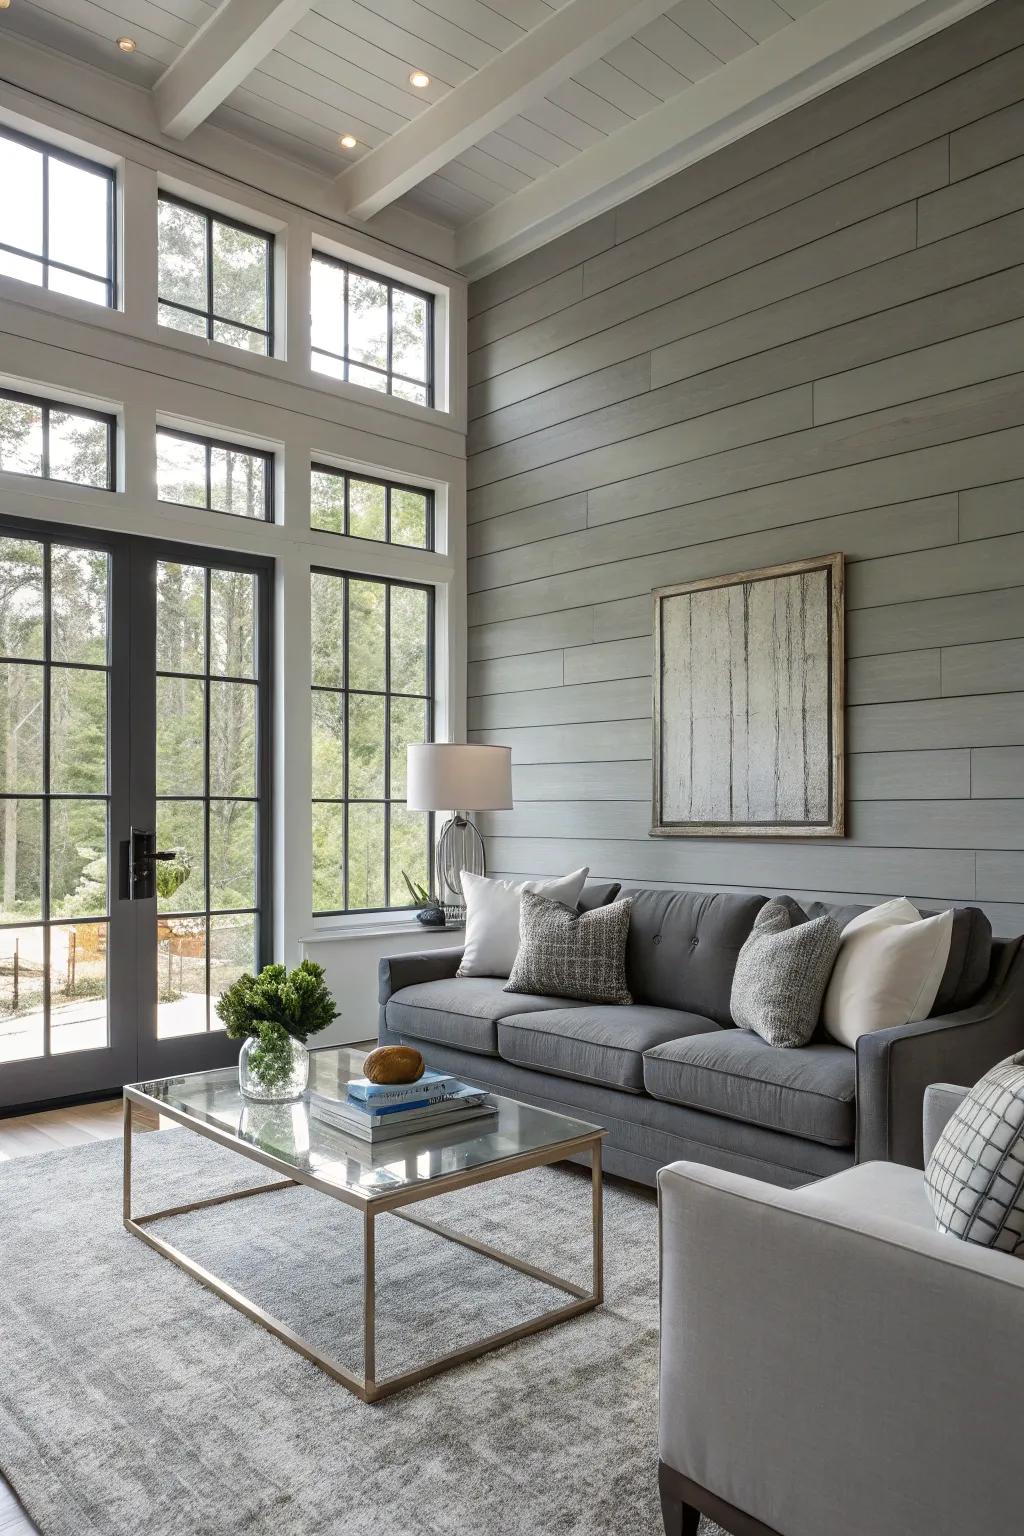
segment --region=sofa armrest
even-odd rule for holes
[[[683,1162],[660,1171],[661,1293],[660,1453],[662,1460],[703,1488],[779,1532],[827,1532],[832,1536],[923,1536],[971,1529],[983,1488],[987,1529],[1008,1530],[1019,1524],[1019,1427],[1024,1409],[1024,1375],[1008,1342],[1024,1329],[1024,1262],[878,1211],[863,1194],[864,1169],[853,1169],[801,1190],[787,1191],[711,1168]],[[881,1173],[906,1182],[908,1170],[886,1167]]]
[[[923,1152],[925,1166],[930,1158],[936,1144],[946,1125],[969,1091],[966,1087],[947,1084],[931,1084],[925,1092],[923,1119]]]
[[[973,1084],[998,1061],[1024,1047],[1024,940],[1019,939],[1003,944],[986,995],[971,1009],[861,1036],[856,1045],[857,1161],[887,1160],[923,1168],[923,1101],[928,1085],[943,1081]]]
[[[456,974],[464,953],[464,947],[427,950],[423,952],[403,953],[380,958],[378,970],[379,990],[379,1002],[382,1008],[394,993],[406,987],[420,983],[453,978]]]

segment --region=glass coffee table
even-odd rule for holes
[[[599,1306],[603,1298],[602,1128],[493,1094],[496,1116],[369,1145],[311,1116],[307,1099],[291,1106],[283,1135],[279,1116],[271,1132],[257,1106],[240,1096],[237,1069],[231,1067],[129,1085],[124,1090],[123,1217],[125,1228],[369,1403],[451,1368]],[[325,1355],[288,1325],[158,1236],[151,1228],[162,1219],[297,1185],[306,1185],[361,1212],[363,1369],[360,1375]],[[383,1380],[377,1379],[375,1327],[375,1221],[387,1212],[560,1290],[570,1298],[565,1304]],[[444,1193],[464,1189],[580,1154],[590,1154],[591,1173],[592,1272],[587,1288],[413,1213],[410,1207]],[[278,1180],[143,1214],[132,1212],[132,1108],[137,1104],[284,1176]],[[361,1074],[364,1052],[343,1048],[326,1048],[310,1052],[310,1088],[344,1097],[348,1080]]]

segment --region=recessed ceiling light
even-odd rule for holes
[[[135,51],[137,47],[136,39],[126,36],[121,36],[116,39],[116,44],[119,50],[126,53],[131,53]]]
[[[429,75],[420,70],[414,70],[409,77],[410,84],[417,89],[425,89],[431,84]]]
[[[347,133],[340,136],[339,140],[339,144],[342,148],[350,150],[357,146],[357,138],[350,133]]]

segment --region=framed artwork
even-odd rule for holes
[[[833,555],[662,588],[654,591],[654,771],[652,836],[837,837],[844,835],[844,556]]]

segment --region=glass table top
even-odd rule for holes
[[[498,1112],[493,1116],[371,1144],[333,1127],[311,1113],[308,1096],[292,1103],[266,1104],[244,1099],[239,1090],[237,1067],[219,1069],[131,1084],[132,1092],[220,1133],[217,1139],[236,1143],[241,1154],[249,1147],[271,1160],[284,1171],[305,1174],[349,1196],[368,1201],[435,1181],[603,1132],[601,1127],[488,1093]],[[310,1051],[309,1087],[319,1092],[344,1099],[348,1081],[361,1075],[366,1052],[341,1046]]]

